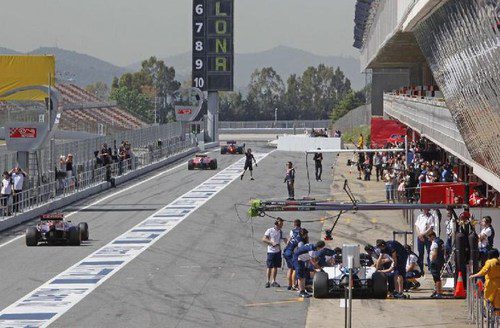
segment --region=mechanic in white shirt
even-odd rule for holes
[[[10,174],[12,178],[13,184],[13,212],[18,212],[20,209],[22,201],[22,195],[24,180],[27,175],[28,174],[24,171],[18,166],[15,167],[15,168],[11,170]]]
[[[283,225],[283,219],[277,217],[274,227],[267,229],[262,240],[263,242],[267,244],[267,259],[266,263],[267,267],[267,282],[265,286],[266,288],[273,287],[281,287],[276,281],[277,272],[279,267],[281,267],[282,261],[281,247],[280,245],[282,240],[287,245],[287,238],[283,238],[283,233],[282,229]],[[272,283],[270,282],[272,277]]]
[[[421,270],[418,264],[418,258],[416,254],[412,251],[410,245],[405,245],[405,248],[408,253],[408,256],[406,264],[406,275],[405,290],[411,289],[415,289],[420,287],[420,283],[416,279],[421,277]]]
[[[493,228],[491,225],[492,220],[490,216],[484,216],[481,221],[481,230],[478,237],[478,244],[479,250],[483,264],[486,261],[489,250],[493,248],[494,239],[495,233]]]
[[[417,235],[418,263],[419,267],[423,268],[424,251],[427,250],[427,266],[431,265],[430,264],[430,258],[429,258],[431,242],[428,237],[428,234],[432,231],[434,231],[435,221],[436,223],[436,218],[431,214],[429,209],[423,209],[423,213],[418,216],[415,222],[415,232]]]

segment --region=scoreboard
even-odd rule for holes
[[[193,0],[193,47],[192,70],[192,86],[200,89],[203,91],[233,91],[234,69],[233,71],[234,55],[234,45],[233,41],[234,21],[234,0]]]

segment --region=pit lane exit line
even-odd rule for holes
[[[64,314],[127,264],[163,237],[175,227],[240,176],[245,160],[243,158],[189,191],[96,251],[6,308],[0,312],[0,327],[46,327]],[[258,163],[265,158],[269,153],[254,155]],[[204,194],[204,198],[190,199],[191,193]]]

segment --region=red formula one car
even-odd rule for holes
[[[225,145],[221,145],[221,154],[243,154],[245,151],[245,144],[243,143],[242,145],[238,145],[236,141],[232,140],[233,141],[227,141],[227,144]]]
[[[205,155],[199,154],[194,157],[195,158],[188,161],[188,170],[201,169],[209,169],[213,170],[217,169],[217,159],[212,158]]]
[[[78,226],[71,224],[71,221],[64,220],[64,214],[60,213],[54,213],[48,214],[41,215],[39,223],[35,226],[31,226],[26,229],[26,246],[37,246],[39,242],[44,242],[48,244],[57,244],[80,245],[82,241],[88,240],[89,234],[88,224],[84,222],[79,223]]]

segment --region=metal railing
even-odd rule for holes
[[[500,324],[500,309],[494,307],[489,300],[484,300],[484,293],[482,281],[478,280],[468,280],[467,283],[466,297],[468,319],[472,324],[476,324],[477,327],[486,328],[497,328]],[[473,264],[468,264],[466,278],[467,280],[471,274],[470,269]]]
[[[302,120],[298,121],[294,120],[290,120],[286,121],[223,121],[219,122],[219,128],[222,129],[295,129],[300,129],[307,128],[305,129],[320,128],[328,128],[331,123],[331,120]]]
[[[50,174],[58,164],[60,155],[65,156],[70,153],[74,156],[74,166],[83,165],[85,169],[90,169],[89,164],[95,160],[95,152],[101,149],[102,144],[106,143],[108,147],[114,148],[114,141],[116,141],[118,148],[121,141],[126,140],[131,144],[134,149],[144,148],[153,145],[159,140],[165,142],[173,138],[178,137],[184,138],[184,131],[182,123],[175,122],[157,126],[151,126],[139,129],[120,132],[109,136],[96,136],[91,138],[73,141],[51,140],[46,147],[30,154],[30,159],[29,168],[31,179],[39,174]],[[0,171],[9,171],[16,166],[17,160],[16,152],[6,151],[0,154]],[[40,184],[44,182],[37,181],[36,183],[32,182],[29,187]]]
[[[452,150],[461,158],[465,161],[470,161],[472,160],[462,137],[452,116],[445,103],[435,100],[410,98],[388,94],[384,94],[384,113],[400,121],[418,132],[422,135],[438,143],[446,149]]]
[[[93,162],[94,168],[87,170],[77,171],[74,175],[62,176],[56,177],[54,180],[36,187],[14,194],[6,196],[2,196],[0,206],[0,220],[41,206],[49,202],[81,191],[117,177],[139,168],[155,163],[161,160],[195,146],[195,140],[182,140],[179,136],[168,140],[161,147],[153,148],[149,147],[144,149],[144,151],[125,160],[115,162],[102,166],[97,166],[96,161]]]

